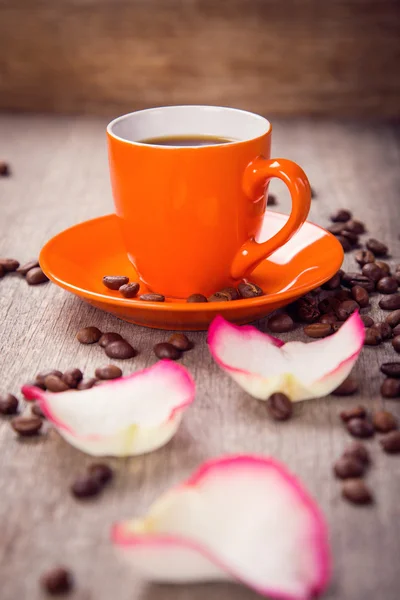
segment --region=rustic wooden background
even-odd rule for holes
[[[379,363],[395,356],[390,344],[364,348],[356,369],[361,391],[352,398],[330,397],[298,404],[291,421],[275,424],[267,416],[264,404],[248,396],[215,365],[208,352],[205,333],[192,333],[195,348],[181,359],[194,375],[198,389],[195,403],[187,412],[179,432],[169,445],[144,457],[107,460],[116,469],[115,481],[100,498],[80,503],[70,496],[69,485],[92,460],[67,444],[53,431],[35,440],[17,440],[6,418],[0,420],[0,600],[43,600],[37,581],[41,572],[59,562],[72,568],[76,578],[76,588],[71,600],[254,600],[259,596],[235,585],[146,586],[115,555],[108,538],[113,521],[141,515],[161,492],[185,478],[205,459],[228,453],[245,452],[274,455],[302,479],[323,509],[329,523],[335,573],[325,600],[398,600],[400,585],[400,457],[383,455],[377,439],[367,442],[374,463],[366,479],[376,494],[375,507],[354,507],[340,499],[340,485],[332,476],[332,464],[350,441],[337,416],[341,409],[361,403],[372,409],[381,408]],[[0,116],[0,156],[11,161],[13,177],[0,180],[0,255],[26,260],[37,255],[46,239],[73,223],[113,211],[108,178],[103,118]],[[378,123],[368,125],[358,122],[275,120],[273,153],[297,160],[305,169],[318,196],[313,202],[310,219],[325,226],[332,210],[347,206],[366,223],[371,234],[390,245],[393,263],[400,262],[399,219],[400,175],[400,128]],[[15,274],[0,280],[0,391],[18,393],[21,385],[42,369],[79,367],[89,376],[106,361],[100,348],[83,346],[75,341],[75,334],[82,326],[95,325],[104,331],[119,331],[141,351],[136,359],[118,362],[126,374],[154,363],[153,344],[168,337],[168,333],[132,326],[89,306],[51,283],[31,288]],[[282,185],[271,184],[279,199],[277,210],[288,211],[290,202]],[[388,400],[383,404],[400,418],[400,401]],[[300,329],[283,338],[305,339]],[[382,319],[375,298],[372,315]],[[346,266],[356,266],[352,257],[346,256]],[[257,324],[265,331],[265,319]]]
[[[400,2],[396,0],[0,0],[0,109],[84,113],[118,114],[144,107],[171,104],[201,103],[234,106],[266,114],[309,114],[398,116],[400,112]]]

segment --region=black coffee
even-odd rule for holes
[[[177,135],[173,136],[164,136],[148,138],[139,141],[141,143],[151,145],[171,146],[182,147],[197,146],[218,145],[231,143],[238,140],[214,136],[202,135]]]

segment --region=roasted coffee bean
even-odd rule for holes
[[[373,503],[373,498],[372,494],[370,490],[367,486],[362,479],[348,479],[343,483],[342,490],[342,496],[347,500],[354,504],[361,505],[365,505]]]
[[[391,377],[386,378],[381,385],[380,391],[381,395],[386,398],[395,398],[400,397],[400,379]]]
[[[264,291],[257,285],[253,283],[249,282],[245,283],[240,283],[238,286],[238,291],[242,298],[247,298],[258,297],[264,295]]]
[[[400,335],[398,335],[392,339],[392,345],[394,349],[397,353],[400,353]]]
[[[392,329],[392,333],[393,337],[396,337],[400,335],[400,324],[398,325]]]
[[[7,272],[13,272],[17,270],[20,265],[20,264],[17,260],[9,258],[0,258],[0,266]]]
[[[373,425],[377,431],[384,433],[397,429],[398,425],[398,421],[393,414],[385,410],[381,410],[374,413],[372,420]]]
[[[224,301],[224,302],[233,300],[232,294],[230,293],[229,289],[225,289],[214,293],[208,298],[208,302],[220,302]]]
[[[322,285],[322,288],[326,290],[335,290],[339,288],[340,286],[341,279],[341,275],[337,272],[334,276]]]
[[[11,172],[8,163],[2,160],[0,160],[0,175],[1,177],[5,177],[9,176]]]
[[[63,566],[54,568],[47,572],[42,575],[40,580],[41,586],[48,594],[53,595],[64,594],[72,590],[73,586],[73,579],[70,571],[65,568]]]
[[[22,275],[26,276],[28,272],[34,268],[39,267],[39,263],[37,259],[33,259],[17,268],[17,272]]]
[[[31,407],[31,414],[42,419],[46,419],[47,418],[40,407],[39,404],[35,403],[33,403],[33,405]]]
[[[390,276],[391,274],[391,270],[389,264],[383,261],[379,261],[379,259],[376,263],[382,271],[385,277],[386,276]]]
[[[371,238],[367,240],[366,245],[367,249],[374,253],[376,257],[377,256],[386,256],[388,251],[388,247],[386,245],[379,241],[373,238]]]
[[[345,228],[341,233],[340,236],[346,238],[351,244],[353,246],[357,245],[359,240],[359,236],[355,233],[351,231],[349,231]]]
[[[148,294],[143,294],[139,296],[140,300],[152,302],[164,302],[165,300],[165,296],[155,293],[146,293]]]
[[[273,419],[281,421],[289,419],[291,417],[293,408],[291,400],[284,394],[278,392],[273,394],[268,398],[267,403],[267,409],[270,415]]]
[[[349,221],[352,217],[352,213],[349,210],[345,209],[339,209],[337,212],[333,213],[330,217],[331,221],[336,222],[345,222]]]
[[[369,292],[373,292],[375,288],[374,281],[365,275],[353,272],[346,272],[342,277],[342,285],[350,289],[355,286],[358,285],[365,288]]]
[[[136,296],[140,288],[140,287],[139,283],[135,282],[134,283],[130,283],[122,285],[119,289],[119,292],[126,298],[132,298]]]
[[[362,315],[361,318],[362,321],[364,325],[364,327],[368,328],[374,325],[374,321],[370,316],[366,315]]]
[[[336,236],[341,234],[342,230],[343,232],[345,228],[345,223],[339,222],[335,223],[334,223],[328,227],[327,226],[327,230],[331,233]]]
[[[399,285],[400,285],[400,271],[397,271],[394,275],[394,277]]]
[[[308,325],[304,327],[304,333],[309,337],[318,339],[319,338],[323,338],[328,336],[335,332],[332,324],[318,322],[320,323],[315,323]]]
[[[320,312],[313,299],[307,296],[304,296],[294,303],[294,307],[295,313],[298,319],[302,322],[308,323],[312,323],[318,320],[320,316]]]
[[[349,446],[344,450],[343,456],[351,456],[355,457],[366,465],[370,463],[370,456],[368,451],[365,445],[361,442],[355,441]]]
[[[354,437],[363,438],[368,438],[374,436],[374,428],[368,420],[364,418],[354,418],[349,420],[346,424],[348,432]]]
[[[179,350],[182,351],[187,351],[193,348],[193,344],[184,333],[176,333],[172,334],[168,340],[168,343],[171,344]]]
[[[368,345],[375,346],[379,345],[382,341],[382,338],[380,330],[374,325],[365,330],[365,336],[364,345]]]
[[[227,293],[230,295],[231,300],[237,300],[241,298],[241,297],[238,291],[235,287],[227,287],[223,289],[220,292]]]
[[[114,474],[111,467],[104,463],[94,463],[88,467],[88,473],[90,478],[95,478],[101,486],[105,486],[107,484],[112,480]]]
[[[362,267],[366,264],[375,262],[375,257],[373,253],[371,251],[367,250],[359,250],[357,251],[356,251],[354,256],[357,263]]]
[[[392,336],[392,330],[390,326],[385,322],[375,323],[374,327],[378,330],[383,341],[390,339]]]
[[[101,339],[102,333],[97,327],[91,326],[90,327],[86,327],[78,331],[76,337],[79,342],[83,344],[91,344],[96,343]]]
[[[335,311],[337,317],[339,321],[345,321],[354,312],[360,308],[358,303],[354,300],[346,300],[339,304],[339,305]]]
[[[0,264],[0,278],[4,277],[6,273],[3,267]]]
[[[160,359],[165,359],[176,360],[181,357],[181,351],[177,348],[171,344],[166,342],[162,342],[155,345],[153,349],[156,356]]]
[[[400,294],[398,293],[394,293],[396,294],[392,294],[387,297],[383,298],[379,301],[379,307],[383,309],[384,310],[388,310],[393,311],[399,309],[400,309]]]
[[[269,330],[275,333],[282,333],[291,331],[294,327],[294,322],[292,318],[286,313],[280,313],[282,314],[277,314],[271,317],[268,321],[267,326]]]
[[[384,275],[383,271],[382,270],[376,263],[373,262],[365,264],[362,268],[362,272],[363,274],[364,275],[370,279],[375,282],[379,281]]]
[[[105,351],[106,355],[110,358],[119,359],[125,360],[136,356],[137,352],[127,341],[123,340],[119,340],[112,342],[105,347]]]
[[[351,292],[354,299],[358,304],[361,308],[368,306],[369,302],[369,295],[366,289],[360,286],[357,285],[352,288],[351,287]]]
[[[365,233],[365,227],[364,223],[358,220],[352,219],[345,223],[345,230],[356,234],[361,234]]]
[[[400,324],[400,309],[397,309],[388,315],[385,320],[389,325],[393,328]]]
[[[8,393],[0,395],[0,415],[13,415],[18,413],[18,400],[13,394]]]
[[[320,323],[327,324],[334,324],[337,322],[337,318],[335,314],[336,313],[330,312],[321,316],[318,322]]]
[[[277,201],[276,196],[272,194],[268,194],[267,199],[267,205],[270,206],[275,206],[277,205]]]
[[[346,422],[354,418],[365,418],[367,414],[364,406],[359,405],[359,406],[354,407],[340,412],[340,417],[343,422]],[[335,394],[338,395],[350,395],[348,394]],[[352,393],[354,392],[349,392]]]
[[[346,253],[350,251],[351,251],[353,244],[343,235],[338,235],[336,239],[338,240],[341,245],[344,252]]]
[[[11,421],[11,426],[19,435],[24,437],[33,436],[38,434],[42,426],[42,420],[35,416],[29,417],[25,417],[20,416],[14,417]]]
[[[376,287],[378,292],[385,294],[391,294],[395,293],[398,289],[398,284],[397,280],[393,277],[386,276],[388,277],[384,277],[379,280]]]
[[[128,284],[129,280],[129,277],[125,276],[117,276],[111,275],[113,276],[104,276],[102,280],[104,285],[109,289],[112,290],[118,290],[124,285]]]
[[[332,392],[333,395],[340,396],[348,396],[353,394],[358,391],[358,383],[355,377],[350,375]]]
[[[115,365],[110,364],[103,367],[100,367],[95,370],[95,375],[97,379],[104,380],[109,380],[118,378],[122,377],[122,371],[119,367]]]
[[[337,332],[341,327],[344,323],[345,322],[341,322],[337,321],[337,322],[332,324],[332,325],[334,332]]]
[[[95,385],[96,385],[98,381],[97,378],[89,378],[91,379],[84,380],[79,383],[77,387],[77,390],[81,391],[82,390],[86,390],[91,388]]]
[[[336,310],[340,304],[340,300],[334,296],[329,296],[327,297],[322,299],[318,304],[318,310],[323,314],[329,313]]]
[[[44,388],[42,389],[46,389],[45,382],[45,378],[50,375],[53,375],[57,377],[61,378],[63,374],[62,373],[61,371],[52,369],[53,370],[48,370],[40,372],[36,376],[34,385],[39,386]]]
[[[207,297],[201,294],[193,294],[187,298],[187,302],[190,303],[201,303],[208,302]]]
[[[36,267],[34,268],[29,270],[26,276],[26,280],[29,285],[36,285],[44,283],[48,281],[48,279],[40,267]]]
[[[336,461],[334,465],[334,472],[337,477],[341,479],[345,479],[359,477],[363,475],[366,467],[364,463],[353,456],[343,456]]]
[[[103,487],[97,478],[90,476],[84,475],[86,476],[81,476],[75,480],[71,487],[71,492],[75,497],[80,499],[87,498],[95,496],[99,494]]]
[[[72,369],[70,369],[65,372],[62,376],[62,380],[68,387],[73,389],[77,387],[78,383],[82,380],[83,376],[83,372],[76,368]]]
[[[44,381],[44,385],[45,385],[47,390],[54,393],[58,393],[66,391],[70,389],[69,387],[61,378],[54,375],[49,375],[45,377]]]
[[[389,362],[387,363],[383,363],[380,368],[381,372],[385,374],[387,377],[392,378],[400,379],[400,362]]]
[[[384,436],[380,441],[381,446],[386,453],[400,453],[400,431],[392,431]]]
[[[112,342],[117,341],[123,340],[122,336],[118,333],[114,332],[107,332],[102,334],[98,342],[100,346],[104,348],[105,347]]]

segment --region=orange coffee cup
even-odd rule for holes
[[[306,220],[310,205],[310,186],[304,171],[290,159],[270,159],[271,126],[268,120],[255,114],[231,108],[204,106],[170,106],[139,111],[122,116],[112,121],[107,128],[111,181],[116,210],[128,255],[142,279],[152,291],[176,298],[185,298],[194,293],[209,295],[248,276],[258,264],[290,239]],[[266,193],[271,177],[277,177],[286,183],[292,198],[292,212],[287,222],[277,234],[263,243],[256,242],[266,210]],[[142,140],[170,136],[212,136],[231,139],[231,143],[185,147],[147,144]]]

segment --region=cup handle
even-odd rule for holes
[[[303,170],[295,163],[286,159],[266,159],[260,156],[250,163],[246,168],[243,179],[243,189],[251,201],[256,202],[263,200],[266,185],[273,176],[282,180],[288,187],[292,202],[292,209],[289,219],[282,229],[270,239],[262,243],[257,243],[253,238],[245,242],[236,255],[231,266],[231,277],[236,280],[244,277],[248,274],[263,260],[288,241],[300,228],[308,216],[311,200],[310,184]]]

